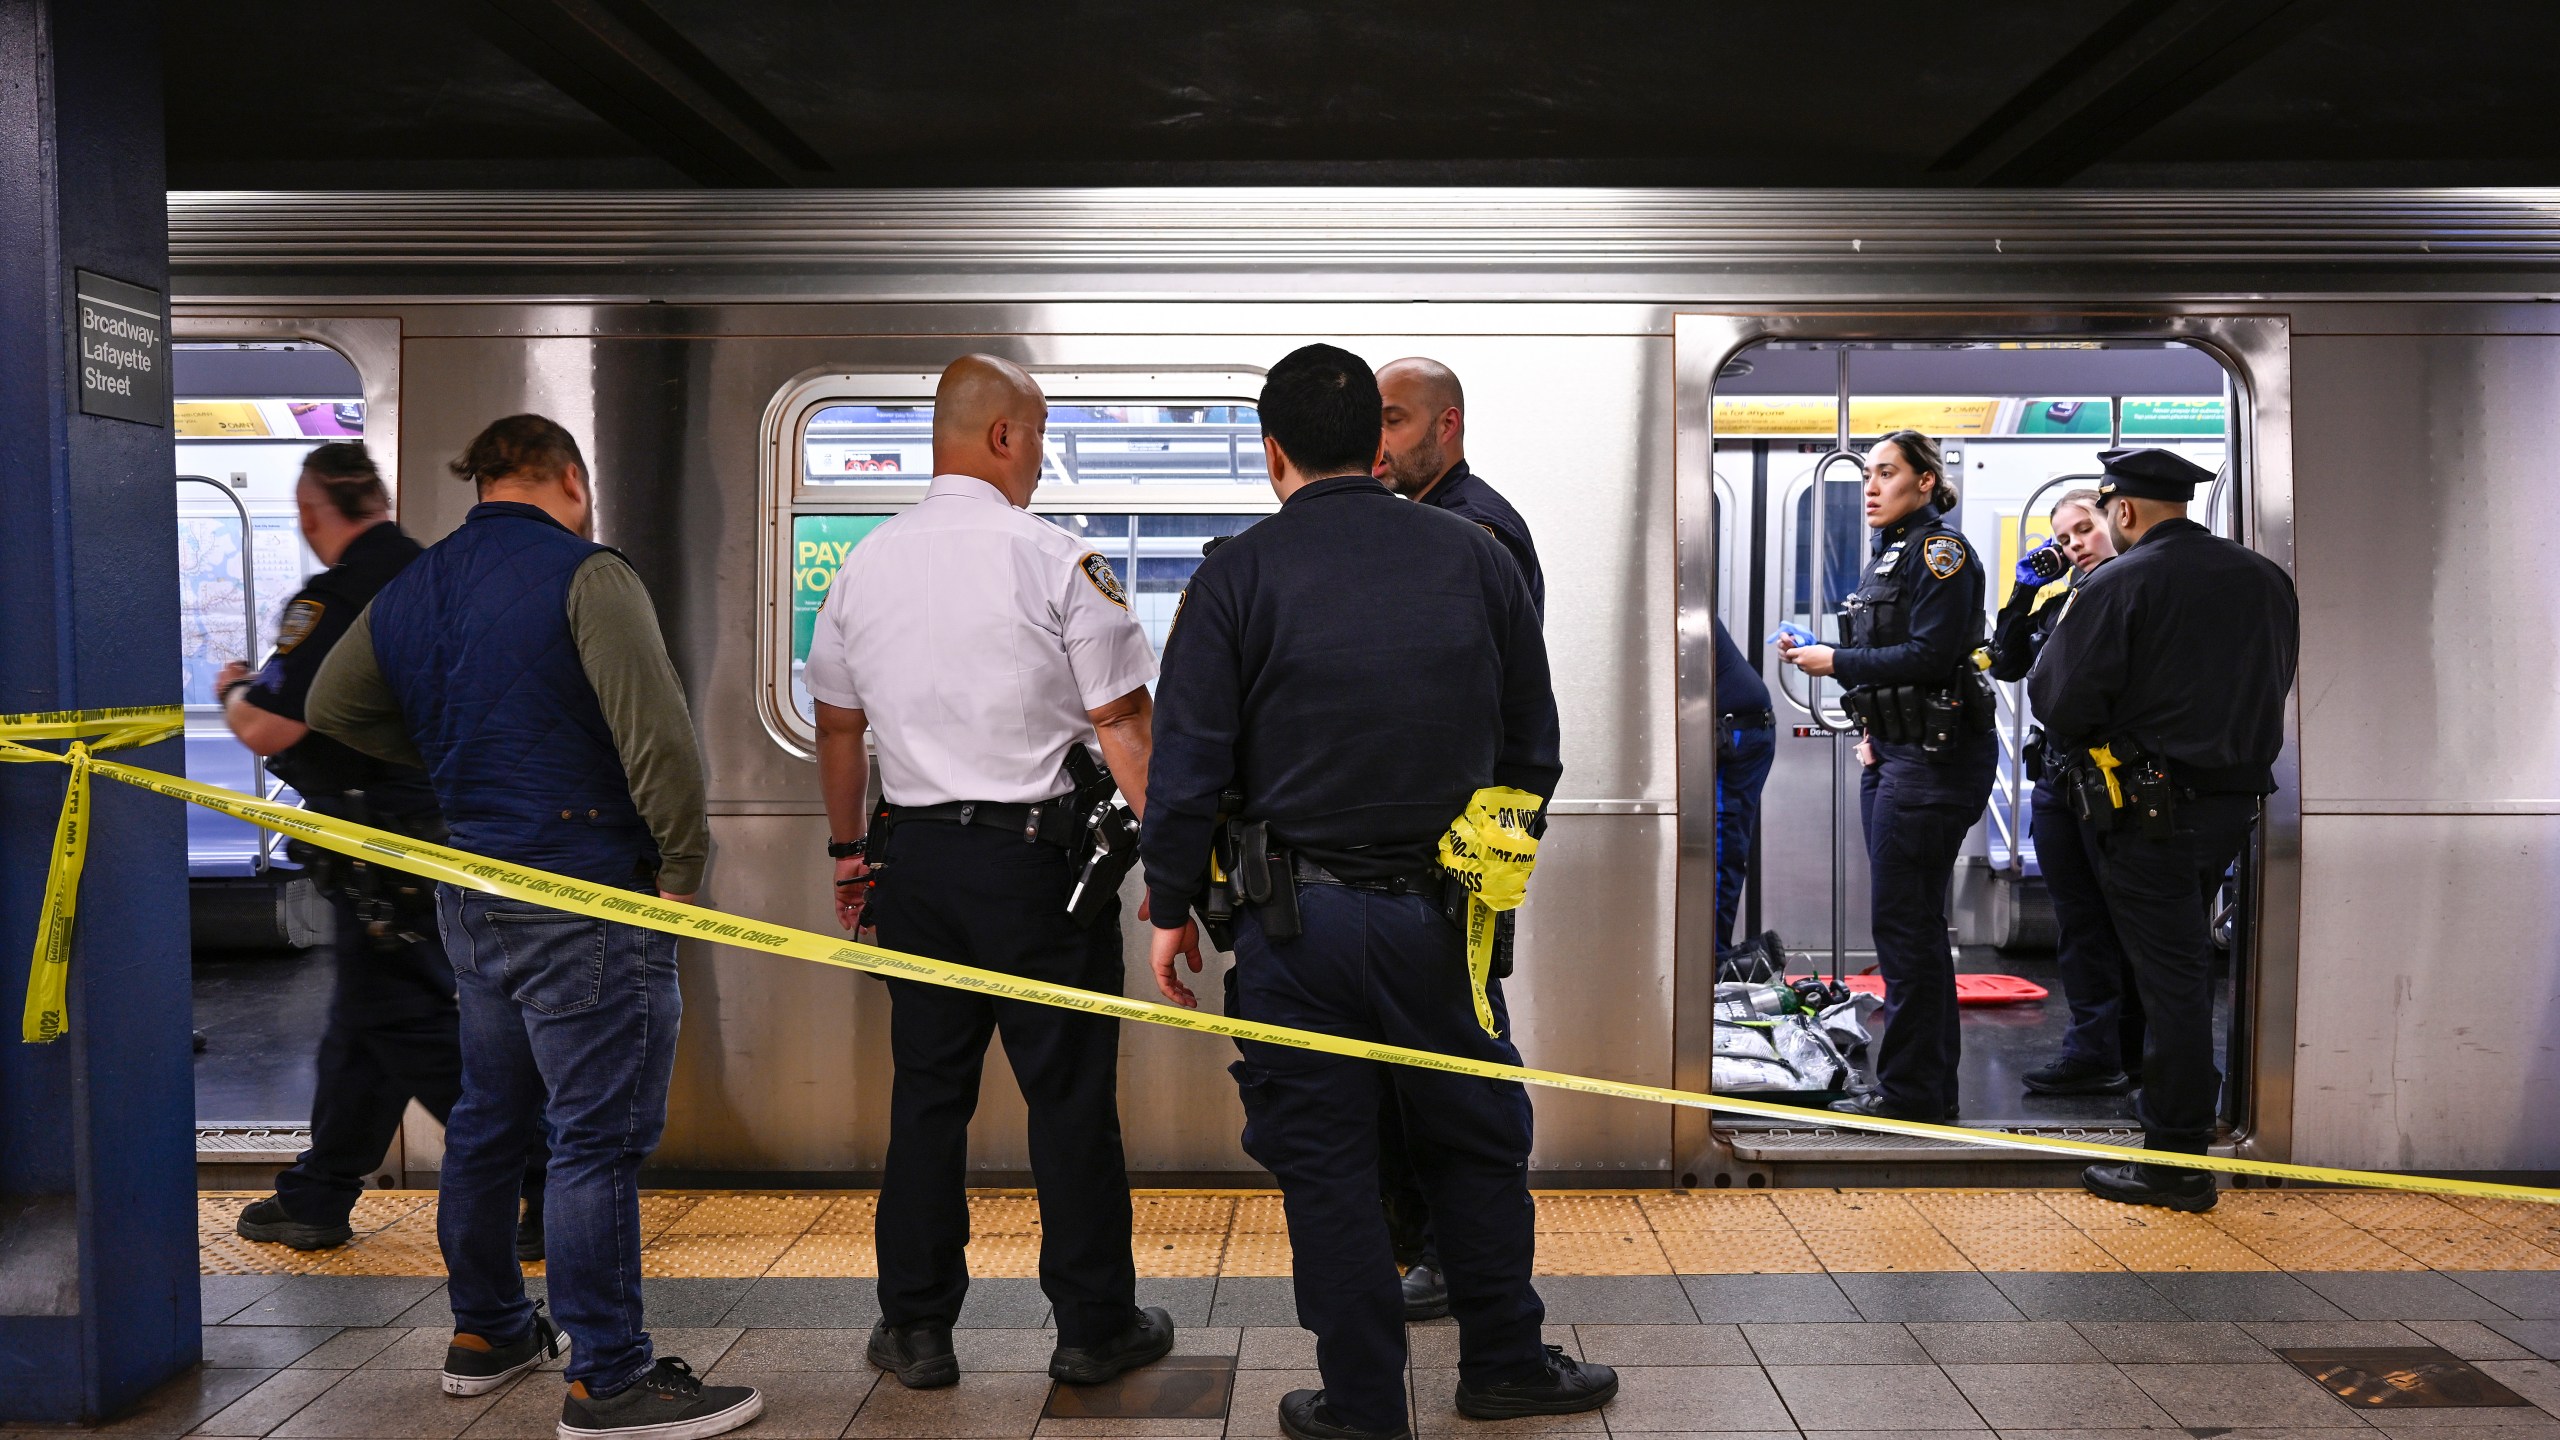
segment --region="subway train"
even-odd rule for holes
[[[1469,459],[1526,517],[1544,561],[1565,766],[1509,982],[1516,1038],[1533,1066],[1705,1090],[1715,967],[1713,621],[1763,658],[1781,729],[1744,929],[1779,931],[1800,968],[1853,975],[1872,963],[1854,780],[1836,695],[1778,666],[1760,639],[1782,621],[1831,631],[1865,549],[1855,455],[1905,424],[1942,439],[1996,607],[2051,504],[2112,443],[2172,445],[2218,474],[2199,515],[2293,574],[2305,632],[2278,793],[2224,896],[2227,1147],[2259,1159],[2477,1174],[2560,1171],[2560,1006],[2560,777],[2546,462],[2560,357],[2560,194],[2497,192],[2206,194],[1389,190],[806,193],[174,195],[169,200],[181,468],[237,495],[267,609],[310,567],[275,508],[314,437],[362,434],[392,474],[401,522],[426,541],[454,527],[473,498],[444,466],[489,419],[530,409],[561,420],[589,446],[603,538],[630,556],[656,596],[708,759],[715,852],[705,903],[815,930],[832,928],[809,701],[797,682],[815,607],[847,549],[924,489],[934,376],[957,353],[988,350],[1030,367],[1054,406],[1038,510],[1109,557],[1158,643],[1202,543],[1271,512],[1253,409],[1263,367],[1307,340],[1446,361],[1466,386]],[[657,1178],[861,1184],[879,1171],[887,1118],[886,993],[863,975],[689,945],[679,1071]],[[1536,1182],[1553,1187],[2002,1182],[2061,1170],[2034,1156],[1574,1095],[1537,1091]],[[1223,1042],[1132,1024],[1122,1032],[1122,1106],[1132,1167],[1149,1184],[1217,1183],[1250,1175]],[[1967,969],[2050,974],[2051,919],[2017,815],[2023,696],[2003,694],[2001,782],[1958,871],[1954,922]],[[2015,1084],[2060,1031],[2060,996],[1966,1012],[1966,1123],[2132,1141],[2122,1101],[2037,1102]],[[993,1055],[971,1161],[985,1184],[1026,1172],[1020,1101]],[[191,676],[255,623],[197,538]],[[231,498],[180,485],[187,526],[222,526]],[[411,1168],[431,1168],[437,1138],[412,1131]],[[1151,991],[1133,919],[1129,987]]]

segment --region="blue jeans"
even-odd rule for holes
[[[1775,729],[1769,725],[1732,730],[1731,759],[1720,755],[1716,767],[1716,946],[1720,953],[1731,946],[1746,879],[1753,859],[1762,795],[1774,758]]]
[[[1280,1184],[1294,1255],[1294,1288],[1300,1324],[1313,1332],[1329,1408],[1339,1423],[1390,1434],[1406,1428],[1406,1341],[1400,1285],[1380,1196],[1378,1115],[1384,1097],[1400,1102],[1406,1147],[1428,1203],[1457,1329],[1459,1374],[1476,1387],[1534,1375],[1541,1365],[1543,1306],[1533,1286],[1534,1214],[1526,1177],[1534,1123],[1523,1085],[1240,1040],[1236,1076],[1246,1118],[1242,1147]],[[1236,928],[1236,1012],[1242,1018],[1502,1063],[1519,1064],[1512,1042],[1487,1036],[1474,1017],[1458,928],[1423,899],[1323,885],[1299,887],[1303,934],[1273,943],[1248,911]],[[1488,991],[1498,1026],[1511,1030],[1498,981]]]
[[[440,929],[457,977],[461,1017],[462,1091],[447,1127],[437,1227],[457,1330],[503,1344],[524,1336],[533,1318],[513,1246],[518,1200],[527,1154],[548,1128],[551,1146],[546,1213],[549,1306],[573,1343],[566,1376],[598,1396],[618,1393],[654,1364],[641,1293],[638,1172],[663,1132],[681,1010],[674,936],[443,885],[437,898]]]

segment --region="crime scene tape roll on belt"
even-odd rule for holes
[[[1513,787],[1487,787],[1478,790],[1438,843],[1440,863],[1468,892],[1465,939],[1472,998],[1478,1022],[1488,1036],[1499,1037],[1488,994],[1499,913],[1517,908],[1525,899],[1527,883],[1535,867],[1539,842],[1528,830],[1545,803],[1544,798]]]
[[[843,968],[1214,1035],[1561,1090],[1804,1123],[2111,1162],[2138,1161],[2284,1180],[2560,1204],[2560,1190],[2216,1156],[2165,1153],[2061,1137],[1809,1111],[1800,1107],[1481,1061],[1211,1014],[977,969],[559,876],[97,757],[94,751],[145,744],[178,734],[183,724],[176,706],[0,717],[0,760],[64,763],[73,770],[39,926],[37,970],[30,992],[28,1040],[54,1040],[67,1031],[63,999],[73,898],[86,839],[86,780],[97,775],[208,808],[315,845],[450,884],[582,916],[640,926],[686,938]],[[70,740],[60,754],[24,742]],[[50,1020],[39,1015],[35,994],[47,990]]]

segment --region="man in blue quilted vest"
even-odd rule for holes
[[[383,587],[324,664],[307,701],[308,724],[365,752],[427,770],[457,848],[592,883],[690,902],[701,881],[708,845],[703,769],[685,700],[645,588],[620,553],[592,541],[592,486],[577,441],[554,421],[528,413],[491,424],[450,468],[479,492],[463,525]],[[440,929],[456,972],[461,1012],[462,1093],[448,1124],[437,1222],[456,1325],[441,1379],[447,1394],[484,1395],[557,1353],[557,1332],[526,1292],[512,1241],[527,1151],[549,1132],[548,1296],[572,1345],[559,1434],[697,1440],[747,1424],[763,1407],[754,1388],[704,1386],[680,1359],[654,1356],[642,1314],[637,1173],[663,1131],[680,1011],[673,936],[445,885],[437,898]]]

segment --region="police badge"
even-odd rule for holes
[[[305,598],[296,600],[288,606],[280,619],[274,652],[279,655],[289,652],[309,636],[323,612],[324,607],[321,601]]]
[[[1932,575],[1941,580],[1951,578],[1961,570],[1965,562],[1966,553],[1962,542],[1951,536],[1938,536],[1927,539],[1923,551],[1923,560]]]

